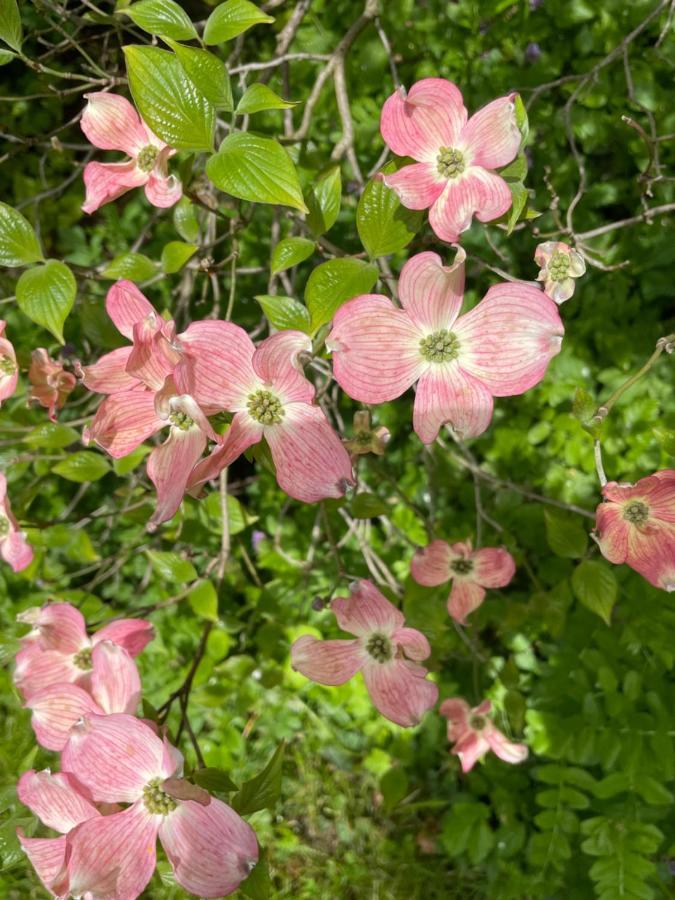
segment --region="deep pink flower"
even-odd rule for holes
[[[452,82],[439,78],[428,78],[415,83],[407,94],[402,87],[389,97],[383,106],[380,126],[384,141],[396,155],[412,157],[416,162],[391,174],[381,175],[383,182],[395,191],[406,208],[421,210],[430,208],[429,223],[438,237],[449,242],[456,242],[462,232],[469,228],[474,214],[483,223],[502,216],[513,204],[508,182],[491,171],[508,165],[516,157],[521,143],[521,135],[516,121],[514,93],[493,101],[469,118],[459,89]]]
[[[535,253],[535,261],[541,268],[536,280],[545,282],[544,287],[544,292],[559,305],[572,297],[575,289],[575,279],[583,275],[586,270],[585,262],[583,256],[564,242],[547,241],[537,246]]]
[[[18,522],[12,512],[7,494],[7,483],[6,476],[0,471],[0,557],[12,567],[15,572],[23,570],[33,561],[33,551],[26,539],[25,533],[21,530]]]
[[[16,389],[18,380],[18,368],[15,351],[12,344],[4,335],[6,326],[6,322],[0,319],[0,404],[14,393]]]
[[[100,643],[109,641],[125,650],[132,657],[137,656],[154,636],[154,630],[150,622],[140,619],[123,619],[106,624],[90,638],[87,634],[84,618],[76,608],[66,603],[54,603],[38,608],[27,609],[17,616],[18,621],[32,625],[32,630],[22,640],[23,647],[16,655],[15,684],[27,701],[39,691],[58,683],[75,684],[86,690],[91,690],[92,680],[102,685],[101,690],[106,690],[105,682],[109,681],[109,653],[93,655],[93,649]]]
[[[477,761],[491,749],[500,759],[512,764],[520,763],[529,755],[527,746],[510,742],[502,732],[498,730],[488,715],[491,709],[491,701],[485,700],[478,707],[471,709],[466,701],[460,698],[451,698],[441,704],[439,711],[448,721],[448,740],[455,745],[451,752],[459,756],[463,772],[469,772]]]
[[[434,540],[427,546],[418,550],[411,561],[411,574],[418,583],[430,587],[443,584],[452,579],[452,588],[448,600],[448,613],[461,624],[465,624],[466,616],[480,606],[485,596],[486,588],[498,588],[509,584],[515,572],[515,562],[507,550],[500,548],[484,548],[473,551],[469,540],[451,545],[442,540]]]
[[[74,774],[89,790],[95,803],[125,803],[132,804],[120,812],[86,821],[67,834],[67,866],[59,888],[76,896],[90,890],[95,896],[116,897],[133,900],[141,894],[152,876],[156,862],[156,841],[158,836],[173,868],[176,881],[189,892],[205,898],[220,897],[234,891],[257,863],[259,851],[254,831],[229,806],[204,792],[201,801],[178,799],[188,785],[180,779],[179,756],[173,747],[161,740],[147,724],[129,715],[114,714],[107,716],[90,715],[75,725],[62,756],[63,770]]]
[[[268,337],[256,348],[244,330],[232,324],[222,322],[223,338],[217,345],[212,344],[210,335],[201,329],[208,323],[196,323],[181,337],[189,358],[177,373],[179,383],[202,403],[212,403],[235,413],[232,423],[220,446],[195,468],[190,484],[194,488],[213,478],[249,447],[265,439],[272,455],[279,485],[291,497],[309,503],[330,497],[339,498],[353,481],[350,457],[319,406],[314,403],[315,388],[304,375],[298,356],[311,350],[311,338],[297,331],[283,331]]]
[[[459,247],[453,266],[445,267],[435,252],[419,253],[408,260],[401,271],[398,287],[402,310],[382,295],[360,295],[339,307],[325,345],[332,351],[335,378],[351,398],[371,404],[394,400],[418,381],[414,405],[413,428],[424,443],[433,443],[442,425],[449,422],[460,439],[474,437],[485,431],[492,419],[493,397],[519,395],[543,380],[550,359],[560,351],[564,329],[555,303],[531,285],[510,282],[492,286],[479,304],[460,317],[464,286],[464,251]]]
[[[130,189],[144,185],[146,197],[155,207],[172,207],[182,197],[182,186],[175,176],[168,176],[167,166],[168,158],[176,152],[154,135],[140,118],[132,105],[124,97],[110,93],[99,92],[85,95],[88,102],[81,119],[82,131],[93,145],[104,150],[119,150],[131,158],[127,161],[115,163],[90,162],[84,168],[86,196],[82,209],[87,213],[92,213],[101,206],[116,199]]]
[[[369,580],[362,580],[353,585],[350,597],[333,599],[331,606],[340,628],[356,636],[353,640],[320,640],[310,635],[304,635],[295,641],[291,649],[292,667],[312,680],[323,685],[341,685],[362,671],[366,687],[375,706],[383,716],[404,727],[417,725],[427,710],[435,704],[438,696],[438,687],[426,679],[427,669],[418,664],[431,654],[427,638],[419,631],[406,627],[403,614],[381,594]]]
[[[598,506],[596,513],[596,530],[594,536],[604,557],[614,564],[625,563],[638,572],[653,585],[667,591],[675,591],[675,470],[662,470],[640,480],[634,485],[610,482],[604,486],[602,491],[605,501]]]
[[[28,375],[32,387],[29,400],[35,400],[42,406],[47,409],[51,421],[56,422],[56,411],[62,409],[68,396],[76,386],[76,379],[73,374],[65,371],[63,364],[52,359],[44,348],[38,348],[32,352],[32,359]]]

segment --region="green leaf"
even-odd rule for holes
[[[238,534],[257,521],[258,517],[250,514],[235,496],[227,494],[227,505],[229,532],[231,536]]]
[[[403,249],[412,239],[422,224],[423,211],[409,210],[403,206],[395,192],[379,180],[370,180],[365,188],[357,205],[356,223],[360,240],[371,258],[387,255]],[[392,162],[384,167],[383,172],[388,173],[396,171],[400,164]]]
[[[97,481],[110,472],[110,464],[106,458],[98,453],[90,451],[78,451],[71,454],[64,460],[53,466],[52,472],[70,481],[78,483],[87,483]]]
[[[16,54],[14,52],[1,48],[0,49],[0,66],[4,66],[16,58]]]
[[[275,110],[291,108],[298,105],[298,101],[288,101],[282,98],[266,85],[261,83],[254,83],[247,87],[237,106],[236,111],[237,114],[250,114],[266,110],[276,109]]]
[[[597,404],[594,398],[588,391],[581,387],[576,387],[572,410],[573,416],[583,423],[587,423],[594,414],[596,410]]]
[[[203,49],[185,46],[169,40],[167,44],[173,49],[186,74],[201,94],[217,108],[227,111],[233,111],[233,100],[230,80],[226,65],[212,53]]]
[[[309,213],[307,220],[307,225],[314,234],[318,236],[328,231],[334,224],[339,213],[341,200],[341,174],[339,166],[335,166],[319,177],[312,185],[306,195],[306,203]]]
[[[22,214],[9,205],[0,202],[0,266],[15,267],[38,262],[44,259],[38,240],[32,225]]]
[[[559,556],[573,558],[582,557],[586,552],[588,541],[587,534],[578,517],[561,511],[546,509],[544,513],[547,541],[552,551]]]
[[[164,246],[161,257],[161,264],[164,271],[168,274],[172,274],[180,271],[189,260],[198,250],[198,246],[194,244],[177,241],[171,241]]]
[[[271,261],[271,270],[272,274],[277,274],[300,263],[310,257],[314,251],[316,246],[313,241],[299,237],[294,237],[280,240],[273,249]]]
[[[399,766],[394,766],[384,773],[380,780],[379,787],[384,800],[384,805],[386,810],[391,810],[405,797],[408,792],[409,783],[408,778],[404,770]]]
[[[23,272],[16,285],[17,302],[21,310],[33,321],[49,330],[60,343],[64,343],[63,332],[63,325],[74,304],[77,291],[76,280],[68,266],[59,261],[50,260],[43,264]]]
[[[629,790],[631,782],[629,775],[624,772],[614,772],[598,782],[593,788],[595,796],[601,799],[608,799]]]
[[[0,39],[6,43],[16,51],[21,51],[23,33],[19,9],[16,0],[0,0]]]
[[[232,39],[257,24],[274,22],[274,17],[268,15],[248,0],[228,0],[213,10],[206,23],[203,39],[205,44],[209,45],[221,43]]]
[[[259,855],[258,861],[250,874],[239,886],[239,890],[251,900],[270,900],[272,889],[272,885],[269,873],[267,854],[266,849],[261,849]]]
[[[515,110],[516,122],[521,134],[521,148],[523,147],[529,134],[529,122],[526,107],[518,93],[515,98]]]
[[[165,580],[178,584],[184,584],[197,579],[197,573],[193,565],[189,561],[182,558],[176,553],[168,551],[162,551],[146,550],[146,553],[158,575]]]
[[[34,448],[62,449],[76,442],[80,442],[80,433],[71,427],[59,423],[45,422],[32,430],[23,438],[23,442]]]
[[[186,12],[174,0],[141,0],[118,12],[128,15],[141,29],[151,34],[169,37],[178,40],[190,40],[198,37],[196,30]]]
[[[365,492],[359,494],[354,497],[351,507],[351,515],[357,519],[367,519],[385,515],[389,512],[389,507],[383,500],[373,493]]]
[[[199,223],[197,219],[195,207],[193,203],[186,197],[182,197],[180,201],[174,206],[173,217],[174,226],[179,234],[187,243],[197,243],[200,233]]]
[[[192,781],[209,792],[227,793],[238,790],[238,786],[235,784],[227,773],[220,769],[212,767],[205,767],[194,771],[191,777]]]
[[[298,330],[309,333],[310,319],[309,313],[305,306],[294,298],[281,295],[258,295],[254,298],[260,305],[270,324],[279,331],[288,330]]]
[[[113,469],[115,473],[120,476],[127,474],[135,469],[151,451],[150,447],[146,445],[141,445],[124,457],[112,460]]]
[[[507,166],[499,171],[499,176],[508,181],[515,181],[520,182],[524,181],[528,171],[527,160],[524,153],[519,153],[515,160]]]
[[[218,622],[218,599],[216,590],[211,582],[205,580],[195,585],[189,593],[187,598],[190,606],[195,613],[203,618],[213,622]]]
[[[641,773],[634,777],[635,789],[647,803],[657,805],[672,805],[674,798],[673,793],[662,784],[649,774]]]
[[[510,210],[507,214],[507,236],[512,233],[522,214],[529,198],[529,192],[521,182],[507,182],[512,196],[512,206]]]
[[[179,149],[212,150],[215,121],[214,107],[197,89],[186,73],[177,57],[171,52],[148,46],[128,46],[123,48],[125,55],[131,93],[142,117],[157,135],[173,147]]]
[[[287,152],[277,141],[250,133],[232,133],[223,141],[218,152],[207,161],[206,173],[215,186],[235,197],[254,202],[285,205],[306,212],[295,165]]]
[[[282,767],[285,747],[285,743],[283,740],[266,766],[258,775],[243,784],[239,792],[232,798],[231,805],[240,815],[248,815],[263,808],[272,809],[276,804],[280,796],[281,788]]]
[[[575,596],[587,608],[601,617],[606,624],[610,625],[611,612],[617,597],[617,583],[614,574],[609,566],[603,562],[586,560],[578,565],[572,576],[572,585]]]
[[[377,281],[378,271],[376,267],[361,260],[347,257],[329,260],[315,268],[310,275],[305,288],[305,301],[311,317],[311,328],[313,332],[326,323],[330,322],[338,308],[349,299],[361,294],[369,293]]]
[[[156,265],[150,258],[143,254],[135,252],[128,252],[116,256],[101,272],[102,278],[119,279],[127,279],[138,282],[151,278],[156,273]]]

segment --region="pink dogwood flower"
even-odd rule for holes
[[[429,656],[431,651],[426,637],[419,631],[406,627],[403,614],[368,580],[362,580],[353,585],[350,597],[334,599],[331,606],[341,629],[355,635],[355,639],[321,640],[306,634],[294,642],[291,649],[292,667],[316,683],[330,686],[341,685],[361,671],[368,692],[377,710],[388,719],[404,727],[417,725],[427,710],[435,704],[438,696],[438,686],[426,679],[427,669],[418,664]]]
[[[33,560],[33,551],[26,539],[25,533],[21,530],[18,522],[12,512],[7,491],[7,483],[6,476],[0,472],[0,557],[12,567],[14,572],[18,572],[26,568]]]
[[[76,386],[76,377],[71,373],[65,371],[63,364],[52,359],[44,348],[38,348],[32,352],[32,359],[28,375],[32,387],[29,400],[35,400],[42,406],[48,410],[49,417],[52,422],[56,422],[56,411],[62,409],[68,396]]]
[[[660,471],[641,479],[635,485],[610,482],[601,489],[605,500],[597,508],[595,538],[604,557],[614,564],[625,563],[639,573],[655,587],[668,591],[675,591],[675,469]]]
[[[176,880],[184,889],[200,897],[211,898],[231,894],[248,875],[258,860],[259,851],[255,833],[228,805],[185,782],[180,776],[180,754],[141,720],[121,713],[105,716],[89,715],[74,726],[62,756],[62,770],[74,774],[90,792],[94,803],[129,803],[122,811],[84,821],[67,835],[67,864],[59,887],[77,897],[89,890],[97,897],[116,897],[133,900],[141,894],[152,876],[156,863],[156,842],[158,837],[172,866]],[[195,795],[199,800],[182,798]]]
[[[449,741],[455,744],[451,751],[460,758],[463,773],[469,772],[478,760],[491,750],[503,761],[513,764],[521,763],[528,755],[528,749],[526,745],[510,742],[502,732],[498,730],[488,715],[491,709],[491,701],[485,700],[478,707],[471,709],[466,701],[460,698],[452,698],[443,702],[438,710],[448,721],[447,729]]]
[[[144,186],[146,197],[152,205],[162,208],[173,206],[182,196],[181,182],[168,172],[167,161],[176,151],[157,137],[140,118],[131,103],[122,96],[104,92],[85,94],[88,103],[81,117],[81,127],[86,137],[94,146],[104,150],[119,150],[131,158],[126,161],[115,163],[90,162],[84,168],[86,195],[82,210],[90,214],[101,206],[116,199],[132,188]]]
[[[16,389],[18,380],[18,368],[15,351],[12,344],[4,335],[6,326],[6,322],[0,319],[0,404],[14,393]]]
[[[575,289],[575,279],[583,275],[586,270],[585,262],[583,256],[564,242],[547,241],[537,246],[535,253],[535,262],[541,267],[536,280],[544,282],[544,292],[559,305],[572,297]]]
[[[339,307],[325,345],[332,351],[334,377],[350,397],[371,405],[396,399],[417,381],[412,427],[424,443],[433,443],[442,425],[448,422],[461,439],[478,436],[488,428],[493,414],[493,397],[519,395],[543,380],[549,361],[560,350],[564,329],[556,305],[533,286],[513,281],[492,286],[479,304],[460,317],[464,286],[464,251],[458,247],[454,263],[446,268],[437,254],[427,251],[411,257],[403,267],[397,287],[403,309],[396,308],[386,296],[370,294],[356,297]]]
[[[111,642],[124,650],[132,657],[137,656],[154,636],[154,629],[149,621],[138,619],[125,619],[114,621],[102,627],[90,638],[87,634],[84,617],[76,608],[67,603],[55,603],[25,610],[17,616],[18,621],[32,625],[32,630],[22,640],[22,649],[17,653],[14,681],[25,700],[29,700],[39,691],[58,683],[75,684],[87,691],[91,690],[92,681],[101,685],[101,691],[107,690],[110,653],[94,654],[93,650],[102,642]]]
[[[420,584],[431,587],[440,585],[452,580],[452,586],[447,605],[449,614],[460,624],[466,624],[466,617],[482,604],[487,588],[497,588],[505,586],[511,581],[515,572],[515,563],[509,552],[501,548],[484,548],[473,551],[469,540],[451,545],[442,540],[434,540],[427,546],[418,550],[413,557],[411,564],[411,576]]]
[[[314,403],[315,388],[303,373],[298,355],[311,350],[311,339],[299,331],[283,331],[268,337],[256,348],[244,330],[229,323],[219,323],[224,333],[216,351],[208,352],[210,337],[197,329],[184,335],[184,344],[193,364],[186,361],[177,374],[178,381],[201,402],[212,403],[234,412],[233,421],[221,444],[203,461],[196,466],[189,484],[194,488],[213,478],[249,447],[265,439],[273,456],[278,484],[290,497],[309,503],[330,497],[339,498],[353,481],[350,457],[319,406]]]
[[[512,206],[512,196],[507,182],[493,171],[512,162],[519,151],[522,137],[516,121],[515,102],[517,95],[513,93],[489,103],[469,119],[460,90],[452,82],[439,78],[426,78],[414,84],[407,95],[402,87],[387,99],[382,110],[380,126],[383,140],[396,155],[416,160],[393,173],[380,175],[385,184],[396,192],[405,208],[418,210],[429,209],[429,223],[439,239],[453,243],[457,242],[461,233],[470,227],[474,214],[482,222],[491,221],[503,215]]]

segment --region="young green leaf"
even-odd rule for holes
[[[163,270],[168,274],[172,274],[181,270],[189,260],[198,250],[198,246],[194,244],[177,241],[171,241],[164,246],[161,257],[161,262]]]
[[[376,267],[361,260],[347,257],[333,259],[319,265],[310,275],[305,288],[305,302],[310,314],[312,333],[316,332],[321,326],[330,322],[338,308],[346,301],[358,295],[369,293],[377,281],[378,271]]]
[[[248,815],[263,808],[272,809],[276,804],[280,796],[283,759],[284,758],[285,742],[282,741],[266,766],[258,775],[243,784],[239,792],[232,798],[231,805],[240,815]]]
[[[261,849],[258,861],[248,877],[239,885],[239,890],[250,900],[268,900],[272,895],[272,885],[270,876],[266,849]]]
[[[227,773],[220,769],[212,767],[206,767],[195,770],[191,777],[194,782],[201,787],[211,792],[227,793],[238,790],[238,786],[235,784]]]
[[[606,563],[592,560],[584,560],[575,569],[572,576],[572,585],[575,596],[585,606],[603,619],[607,625],[610,625],[612,609],[616,600],[618,588],[615,576],[611,569]]]
[[[254,298],[260,305],[265,315],[272,326],[278,330],[297,330],[309,333],[310,317],[307,308],[301,303],[293,298],[281,295],[258,295]]]
[[[17,0],[0,0],[0,39],[10,46],[15,51],[20,52],[21,50],[23,36],[22,25]]]
[[[21,266],[41,261],[44,259],[35,231],[29,221],[19,212],[7,204],[0,202],[0,266],[13,267]]]
[[[512,206],[510,210],[507,214],[507,236],[512,233],[517,223],[521,217],[529,199],[529,192],[521,182],[507,182],[512,196]]]
[[[115,280],[120,279],[127,279],[138,282],[151,278],[156,273],[156,264],[148,257],[143,254],[131,251],[117,256],[102,270],[101,277]]]
[[[23,438],[23,442],[34,448],[62,449],[76,442],[80,442],[80,433],[71,427],[59,423],[45,422],[32,430]]]
[[[187,598],[190,606],[197,615],[212,622],[217,622],[218,618],[218,598],[214,585],[209,581],[205,580],[196,584],[189,593]]]
[[[110,472],[110,464],[104,456],[98,453],[90,451],[79,451],[69,455],[66,459],[52,467],[52,472],[70,481],[78,483],[87,483],[97,481]]]
[[[128,15],[136,25],[148,33],[178,40],[189,40],[197,38],[197,32],[186,12],[173,0],[141,0],[119,11],[120,13]]]
[[[196,213],[195,206],[187,197],[182,197],[180,201],[173,207],[173,220],[176,230],[183,240],[189,243],[193,243],[197,242],[200,234],[200,228]]]
[[[158,575],[165,580],[177,584],[184,584],[192,581],[197,578],[197,573],[193,565],[189,561],[182,558],[176,553],[168,551],[162,551],[146,550],[146,553]]]
[[[316,245],[313,241],[299,237],[294,237],[280,240],[273,249],[271,261],[271,270],[272,274],[277,274],[300,263],[310,257],[314,251]]]
[[[282,98],[266,85],[261,83],[254,83],[247,87],[238,104],[235,112],[240,115],[254,113],[266,110],[275,110],[291,108],[296,105],[298,101],[288,101]]]
[[[23,272],[16,285],[16,298],[20,309],[33,321],[49,330],[60,343],[64,343],[63,332],[63,325],[74,304],[77,291],[77,283],[70,269],[62,261],[50,260],[43,264]]]
[[[366,186],[358,202],[356,220],[360,240],[371,258],[387,255],[401,250],[410,242],[421,225],[424,212],[411,210],[402,206],[396,193],[385,185],[382,181],[373,179]],[[390,163],[382,170],[387,173],[395,171],[398,165]]]
[[[230,79],[225,64],[212,53],[204,49],[189,47],[167,39],[166,43],[174,50],[187,76],[193,83],[199,92],[218,109],[233,111],[233,100]]]
[[[544,513],[547,541],[552,551],[557,555],[562,557],[577,558],[582,557],[586,552],[588,541],[587,534],[578,517],[561,511],[546,509]]]
[[[222,43],[238,36],[256,24],[274,22],[274,17],[268,15],[248,0],[227,0],[215,8],[206,22],[203,39],[205,44],[210,45]]]
[[[379,497],[373,493],[365,492],[355,496],[351,505],[351,513],[354,518],[359,519],[367,519],[385,515],[389,512],[389,508],[385,502]]]
[[[306,203],[309,213],[307,220],[308,226],[315,235],[320,235],[328,231],[334,224],[339,213],[341,198],[341,174],[339,166],[335,166],[319,177],[312,185],[306,195]]]

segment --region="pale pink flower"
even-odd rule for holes
[[[249,447],[265,439],[273,456],[278,484],[290,497],[309,503],[330,497],[339,498],[353,481],[350,457],[319,406],[314,403],[315,388],[303,373],[299,358],[300,354],[311,350],[311,338],[297,331],[283,331],[268,337],[256,348],[244,330],[229,323],[219,323],[223,329],[223,339],[214,346],[208,333],[200,329],[205,323],[196,323],[181,338],[191,364],[187,360],[176,374],[178,382],[202,403],[213,403],[234,413],[233,421],[220,446],[195,468],[189,484],[194,488],[213,478]]]
[[[339,307],[325,345],[332,351],[334,377],[349,396],[364,403],[374,404],[396,399],[417,381],[412,427],[424,443],[433,443],[442,424],[449,423],[461,439],[478,436],[489,426],[493,411],[493,397],[519,395],[543,380],[550,359],[559,352],[564,330],[556,305],[533,286],[513,281],[492,286],[479,304],[460,317],[464,286],[464,250],[458,248],[454,264],[446,268],[437,254],[427,251],[411,257],[402,268],[398,286],[402,310],[383,295],[360,295]]]
[[[584,258],[580,253],[563,242],[547,241],[537,246],[534,260],[541,267],[536,280],[545,282],[544,287],[545,293],[559,305],[572,297],[575,289],[575,279],[583,275],[586,270]]]
[[[176,152],[156,136],[140,118],[132,105],[122,96],[104,92],[85,94],[88,103],[81,117],[81,128],[92,145],[104,150],[119,150],[131,158],[126,161],[115,163],[90,162],[84,168],[86,196],[82,209],[87,213],[92,213],[101,206],[116,199],[129,190],[144,185],[146,197],[154,206],[162,208],[173,206],[182,196],[182,186],[176,177],[168,174],[167,160]]]
[[[105,716],[89,715],[74,726],[62,756],[62,770],[75,774],[90,792],[94,803],[129,803],[128,807],[119,812],[85,821],[67,835],[67,865],[59,887],[77,897],[89,890],[96,896],[136,900],[150,880],[156,865],[156,841],[158,837],[172,866],[176,880],[184,889],[200,897],[211,898],[231,894],[248,875],[257,862],[259,853],[255,832],[229,806],[182,780],[178,752],[142,721],[123,713]],[[186,796],[198,796],[200,801],[182,798]]]
[[[76,386],[76,379],[73,374],[65,371],[63,364],[52,359],[44,348],[38,348],[32,352],[32,359],[28,375],[32,387],[29,400],[35,400],[42,406],[48,410],[48,414],[51,421],[56,422],[56,411],[62,409],[68,396]]]
[[[414,84],[407,95],[402,87],[387,99],[382,110],[380,127],[384,141],[397,156],[412,157],[416,162],[393,173],[381,175],[382,181],[396,192],[405,207],[418,210],[430,208],[429,223],[438,237],[449,242],[456,242],[462,232],[469,228],[474,214],[482,222],[491,221],[503,215],[512,206],[512,196],[507,182],[492,171],[505,166],[515,159],[521,143],[521,135],[516,121],[515,106],[516,93],[491,101],[469,119],[460,91],[452,82],[439,78],[426,78]]]
[[[438,696],[438,686],[426,679],[428,671],[419,663],[430,655],[430,646],[425,636],[417,630],[406,627],[403,614],[368,580],[360,580],[353,586],[350,597],[333,599],[331,606],[341,629],[357,636],[351,640],[321,640],[306,634],[294,642],[291,649],[292,667],[316,683],[332,686],[342,684],[361,672],[374,705],[383,716],[404,727],[417,725],[427,710],[435,704]]]
[[[482,604],[487,588],[505,587],[511,580],[515,572],[515,563],[509,552],[501,548],[484,548],[473,551],[469,540],[451,545],[442,540],[434,540],[427,546],[418,550],[411,561],[411,575],[418,583],[430,587],[440,585],[452,580],[452,586],[447,605],[449,614],[460,624],[466,624],[466,617]]]
[[[12,344],[4,335],[6,326],[6,322],[0,319],[0,404],[14,393],[16,389],[18,380],[18,368],[15,351]]]
[[[33,551],[26,539],[25,533],[21,530],[18,522],[12,512],[7,493],[7,483],[6,476],[0,472],[0,557],[12,567],[15,572],[23,570],[33,561]]]
[[[638,572],[655,587],[668,591],[675,591],[675,469],[660,471],[641,479],[635,485],[610,482],[601,489],[606,501],[597,506],[595,538],[604,557],[614,564],[625,563]]]
[[[90,691],[93,679],[101,686],[101,691],[107,690],[110,653],[93,655],[94,647],[103,642],[111,642],[125,650],[132,657],[137,656],[154,636],[154,630],[150,622],[140,619],[125,619],[114,621],[102,627],[90,638],[87,633],[84,619],[79,610],[67,603],[55,603],[25,610],[17,616],[18,621],[32,625],[32,630],[22,640],[22,649],[17,653],[14,680],[24,699],[29,700],[39,691],[58,683],[75,684]]]
[[[459,756],[463,772],[469,772],[477,761],[491,750],[502,760],[515,765],[525,760],[528,755],[527,746],[510,742],[502,732],[498,730],[488,715],[491,709],[491,701],[485,700],[478,707],[471,709],[466,701],[460,698],[453,698],[443,701],[438,712],[448,720],[447,732],[449,741],[455,744],[451,752]]]

